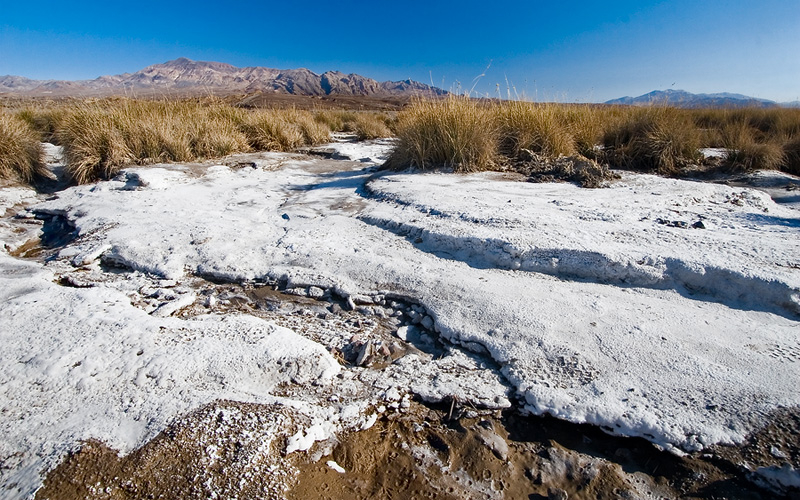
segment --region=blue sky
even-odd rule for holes
[[[669,88],[700,92],[734,92],[781,101],[800,100],[800,0],[728,1],[635,1],[601,2],[579,1],[479,2],[468,0],[457,2],[415,1],[397,2],[306,1],[150,2],[27,2],[7,0],[0,10],[0,73],[39,79],[80,79],[133,71],[178,57],[226,62],[238,66],[305,67],[319,73],[334,69],[384,80],[415,79],[451,90],[459,88],[491,95],[514,93],[538,100],[595,102]]]

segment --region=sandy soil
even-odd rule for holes
[[[433,407],[412,403],[407,409],[386,415],[368,430],[344,435],[337,441],[322,443],[308,454],[281,455],[279,443],[274,443],[267,454],[258,451],[259,425],[282,416],[280,408],[221,401],[184,416],[142,448],[123,457],[99,442],[87,442],[48,475],[36,499],[208,498],[369,499],[552,498],[737,498],[760,499],[781,497],[749,480],[740,463],[777,462],[771,454],[758,453],[777,439],[793,450],[798,450],[797,413],[783,415],[742,449],[723,448],[700,456],[679,457],[658,450],[644,440],[611,437],[590,426],[579,426],[545,417],[524,417],[513,412],[480,414],[457,405]]]

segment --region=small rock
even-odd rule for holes
[[[308,295],[306,289],[302,288],[287,288],[284,292],[284,293],[295,296],[300,296],[304,297]]]
[[[364,366],[369,360],[371,356],[373,351],[371,342],[366,342],[362,347],[356,360],[356,366]]]
[[[706,228],[705,224],[702,221],[698,221],[694,223],[691,227],[697,229],[706,229]]]
[[[339,473],[342,474],[346,473],[346,470],[343,468],[336,462],[332,460],[330,460],[326,462],[327,466]]]
[[[428,317],[427,315],[422,318],[420,322],[422,326],[429,330],[433,330],[434,323],[433,319],[429,316]]]
[[[404,341],[407,341],[408,330],[408,326],[401,326],[395,333],[397,337]]]
[[[360,305],[371,305],[375,303],[371,297],[365,295],[354,294],[349,297],[355,304]]]
[[[568,500],[568,495],[566,491],[562,489],[558,488],[550,488],[548,491],[548,500]]]
[[[784,459],[788,458],[787,454],[775,446],[773,445],[770,450],[771,455],[776,458],[783,459]]]
[[[320,299],[323,297],[325,293],[323,289],[315,286],[310,286],[307,293],[308,297],[310,297],[316,299]]]
[[[506,461],[508,457],[509,450],[508,443],[501,437],[491,430],[480,428],[478,431],[478,435],[481,441],[492,451],[495,456],[501,460]]]

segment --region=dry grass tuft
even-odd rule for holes
[[[452,96],[438,101],[417,101],[399,114],[396,126],[399,143],[386,164],[390,168],[403,168],[409,166],[416,166],[423,169],[439,167],[450,167],[459,172],[467,172],[491,169],[497,162],[498,129],[492,118],[492,112],[484,106],[466,98]]]
[[[122,131],[115,123],[114,117],[98,108],[89,106],[83,106],[72,111],[66,119],[58,132],[58,142],[64,146],[64,157],[67,163],[66,171],[72,181],[80,184],[111,177],[124,165],[133,162],[133,153],[126,142]]]
[[[749,142],[751,143],[741,143],[737,149],[730,149],[725,158],[725,163],[728,170],[738,172],[747,172],[755,170],[775,170],[779,169],[783,166],[786,159],[783,147],[779,144],[775,143],[767,143]]]
[[[48,172],[43,160],[43,153],[37,133],[23,119],[0,112],[0,178],[19,180],[25,182],[31,182],[38,177],[47,176]]]
[[[315,120],[325,125],[330,131],[343,132],[352,132],[357,113],[353,111],[337,110],[323,110],[315,112],[314,117]]]
[[[49,107],[40,105],[35,107],[30,105],[16,112],[16,116],[29,124],[33,129],[39,133],[41,142],[48,142],[53,143],[57,141],[57,132],[67,115],[67,109],[62,105]]]
[[[677,175],[686,167],[700,161],[699,149],[701,145],[702,136],[700,131],[685,113],[675,108],[657,108],[631,109],[617,126],[609,128],[604,134],[605,156],[610,165],[628,169],[654,172],[664,175]]]
[[[554,104],[538,104],[520,101],[513,101],[492,108],[494,115],[494,120],[499,124],[500,134],[500,151],[506,155],[515,158],[519,157],[525,150],[542,155],[548,158],[554,158],[571,155],[576,152],[576,143],[565,112],[565,108]]]
[[[218,100],[142,101],[123,99],[106,99],[97,101],[88,101],[58,108],[56,112],[34,109],[19,112],[28,122],[38,124],[43,137],[55,128],[54,141],[64,146],[68,174],[74,182],[83,183],[114,176],[124,165],[187,161],[219,157],[238,152],[245,152],[251,149],[289,151],[301,146],[329,141],[329,131],[327,126],[316,120],[310,112],[294,110],[269,110],[247,111],[232,107]]]
[[[364,140],[390,137],[394,134],[387,124],[387,116],[373,113],[363,113],[357,113],[352,123],[352,128],[359,140]]]
[[[800,175],[800,133],[798,136],[792,140],[788,141],[784,146],[784,162],[781,169],[786,172],[795,175]]]

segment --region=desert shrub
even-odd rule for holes
[[[393,135],[392,130],[388,127],[383,115],[372,113],[357,113],[352,124],[353,129],[359,140],[375,139],[380,138],[389,137]]]
[[[494,107],[494,118],[499,125],[500,149],[504,154],[518,158],[524,149],[550,158],[574,154],[576,150],[575,140],[569,126],[564,109],[558,105],[550,104],[538,104],[520,101],[514,101]]]
[[[497,161],[498,129],[488,108],[466,98],[451,96],[442,100],[416,101],[398,115],[396,134],[398,138],[398,144],[386,164],[389,168],[402,168],[408,166],[416,166],[424,169],[439,166],[452,167],[457,173],[490,169]]]
[[[732,171],[743,172],[763,169],[768,170],[779,169],[784,164],[785,156],[783,147],[779,144],[771,142],[763,143],[751,142],[740,144],[737,149],[729,149],[725,159],[725,163],[728,169]]]
[[[665,175],[676,175],[685,167],[700,160],[698,149],[701,144],[701,135],[698,129],[688,115],[675,108],[655,108],[633,109],[615,126],[608,129],[604,134],[605,158],[611,165],[634,170],[650,171]]]
[[[258,110],[250,113],[242,126],[250,146],[256,150],[290,151],[302,145],[304,141],[303,133],[299,126],[289,122],[280,114],[271,110]]]
[[[325,124],[330,131],[341,132],[349,132],[353,131],[353,124],[356,119],[356,113],[352,111],[338,110],[322,110],[314,113],[314,119],[320,123]]]
[[[28,106],[16,112],[16,116],[26,122],[39,134],[41,142],[48,142],[53,143],[57,141],[57,136],[56,132],[67,115],[67,109],[63,106]]]
[[[132,162],[134,158],[121,130],[111,115],[96,107],[88,106],[81,106],[71,112],[58,131],[58,138],[64,149],[64,157],[66,161],[66,172],[72,181],[80,184],[111,177],[124,165]]]
[[[303,136],[304,145],[315,145],[330,141],[330,129],[325,125],[315,120],[312,114],[308,111],[296,110],[295,109],[278,112],[283,114],[286,122],[295,124],[300,130]]]
[[[27,122],[19,118],[0,111],[0,178],[13,179],[29,182],[40,176],[46,176],[48,172],[43,160],[43,153],[38,135]]]
[[[800,134],[799,136],[785,143],[783,149],[784,156],[781,168],[784,171],[794,175],[800,175]]]

